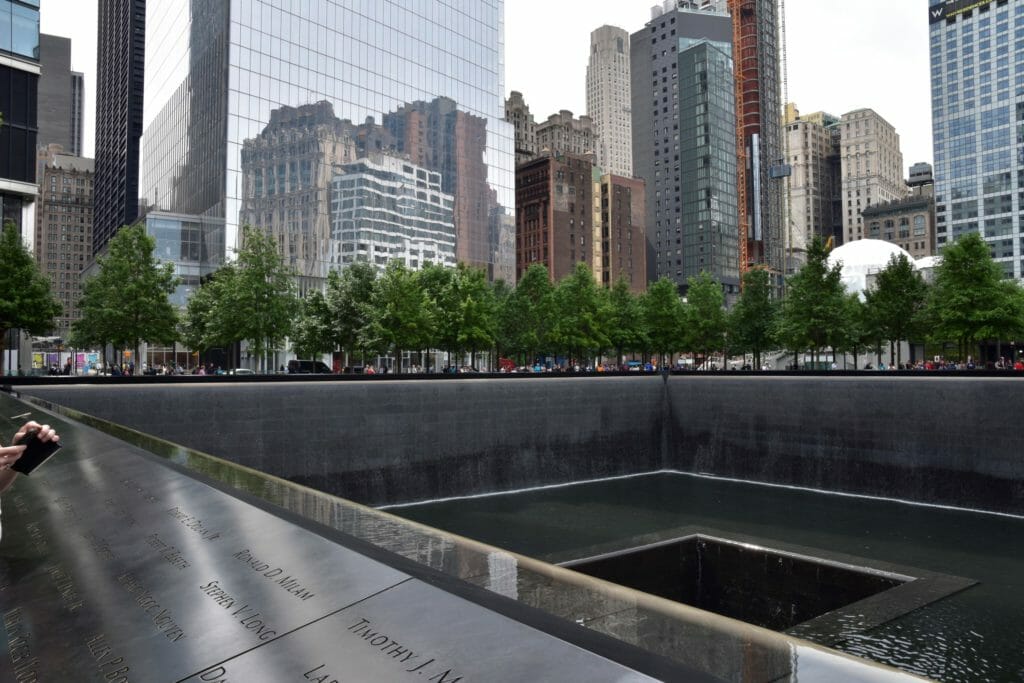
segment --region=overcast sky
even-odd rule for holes
[[[830,0],[786,0],[788,47],[788,95],[803,113],[825,110],[837,115],[859,108],[871,108],[893,124],[900,136],[905,168],[917,161],[932,161],[928,48],[927,0],[859,0],[853,3]],[[521,90],[538,121],[564,108],[579,115],[585,113],[585,75],[591,30],[607,23],[635,33],[648,21],[654,0],[507,0],[505,4],[506,24],[506,90]],[[94,130],[96,0],[43,0],[41,7],[42,32],[72,38],[72,68],[86,73],[85,153],[93,154]]]

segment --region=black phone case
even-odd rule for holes
[[[19,459],[11,465],[11,469],[27,476],[61,448],[60,442],[43,442],[38,439],[36,430],[30,430],[23,439],[14,445],[25,445],[26,447]]]

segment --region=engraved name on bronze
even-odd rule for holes
[[[187,569],[191,566],[190,562],[184,558],[180,550],[161,539],[158,533],[153,533],[145,537],[145,542],[152,548],[156,550],[164,561],[179,570]]]
[[[220,532],[207,528],[204,524],[202,520],[181,510],[180,507],[177,506],[167,511],[167,514],[182,523],[185,527],[198,534],[204,540],[213,541],[219,539],[221,536]]]
[[[28,639],[30,628],[22,623],[21,608],[15,607],[4,613],[3,620],[10,660],[14,671],[16,681],[20,682],[37,681],[39,660],[33,653]]]
[[[79,593],[72,577],[59,563],[52,563],[44,568],[61,598],[62,603],[67,610],[72,613],[76,613],[84,604],[82,596]]]
[[[132,595],[136,603],[147,615],[157,629],[169,640],[175,643],[182,641],[187,637],[186,633],[174,620],[170,609],[162,606],[153,595],[131,572],[125,572],[116,579],[128,593]]]
[[[111,683],[129,683],[129,676],[130,669],[124,657],[116,654],[107,642],[105,634],[100,633],[87,639],[86,643],[90,652],[97,664],[97,668],[105,680]]]
[[[442,672],[443,665],[434,658],[429,658],[424,654],[414,652],[411,648],[404,646],[390,636],[377,630],[370,620],[361,617],[357,622],[348,627],[347,631],[366,642],[369,646],[394,659],[406,673],[414,673],[427,677],[425,681],[440,683],[457,683],[463,680],[463,676],[456,675],[451,667]]]
[[[230,593],[216,580],[212,580],[198,588],[209,597],[220,607],[230,612],[231,616],[236,618],[239,623],[254,634],[261,641],[266,641],[275,637],[278,631],[269,624],[266,617],[255,607],[247,603],[243,605],[240,600]]]
[[[234,559],[241,561],[252,570],[257,572],[265,578],[271,580],[278,586],[303,601],[313,598],[316,595],[303,585],[299,580],[290,574],[285,574],[283,568],[272,565],[253,556],[250,550],[245,549],[233,554]]]

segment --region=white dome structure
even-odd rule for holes
[[[847,243],[833,250],[828,257],[828,263],[830,267],[838,263],[842,263],[842,281],[847,292],[862,295],[866,288],[868,275],[884,270],[893,255],[904,255],[909,262],[917,267],[915,260],[911,254],[897,245],[883,240],[864,239]]]

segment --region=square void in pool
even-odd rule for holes
[[[701,534],[693,534],[562,563],[567,567],[594,577],[773,630],[807,636],[819,642],[835,641],[846,635],[871,628],[973,585],[970,580],[907,568],[871,566],[866,559],[843,557],[844,561],[778,550]]]

